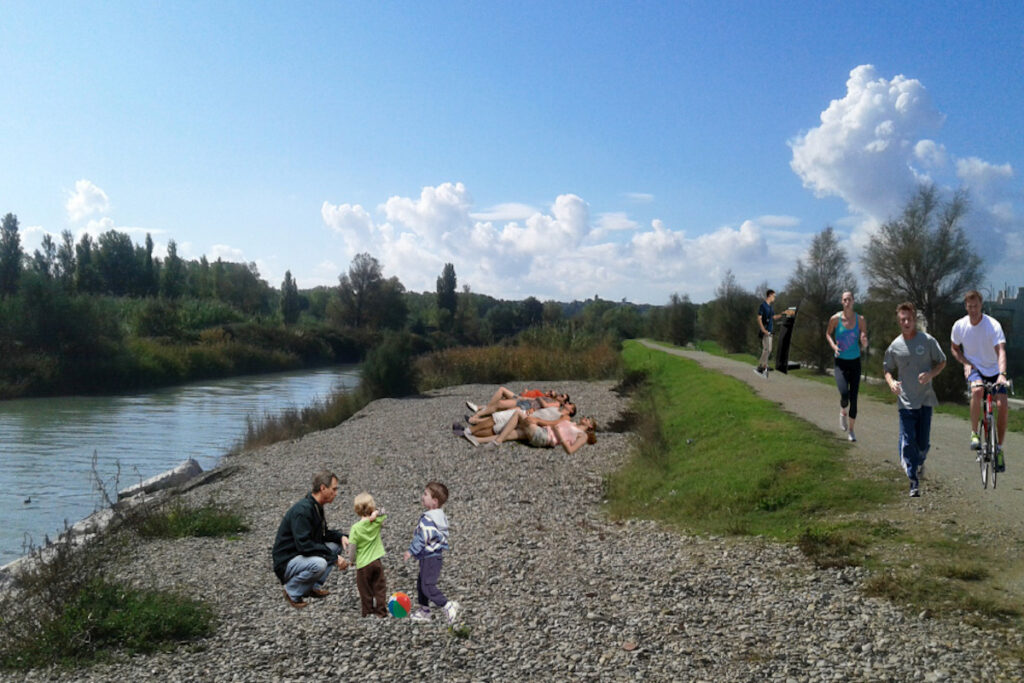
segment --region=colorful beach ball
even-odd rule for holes
[[[409,616],[412,607],[410,598],[405,592],[395,592],[388,598],[387,605],[387,609],[392,616],[398,618],[403,618]]]

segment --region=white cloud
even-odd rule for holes
[[[633,192],[626,192],[623,196],[632,203],[645,204],[650,203],[654,201],[654,195],[649,193]]]
[[[219,259],[227,262],[242,263],[247,263],[242,249],[222,244],[213,244],[207,257],[209,261],[213,262]]]
[[[926,135],[940,127],[944,118],[932,105],[921,81],[898,75],[889,80],[879,76],[872,65],[861,65],[850,71],[845,97],[832,101],[820,117],[821,125],[789,141],[793,153],[791,166],[806,186],[820,196],[837,196],[846,201],[852,211],[876,217],[886,217],[898,211],[919,181],[940,158],[939,149]]]
[[[86,179],[76,181],[74,191],[68,193],[68,197],[65,205],[69,220],[74,224],[86,217],[99,213],[106,213],[109,209],[110,205],[108,196],[102,189]]]
[[[586,200],[574,194],[558,195],[546,211],[498,211],[497,207],[475,213],[467,189],[460,183],[445,183],[435,188],[424,188],[417,199],[393,196],[380,206],[377,217],[348,205],[324,203],[324,225],[345,237],[345,252],[330,262],[348,262],[359,252],[349,246],[348,233],[356,231],[376,238],[368,250],[381,263],[385,276],[397,274],[409,291],[432,291],[444,263],[454,263],[460,286],[467,283],[472,290],[501,298],[583,299],[598,295],[618,299],[625,297],[637,302],[664,303],[673,292],[689,294],[696,302],[711,298],[726,270],[731,268],[742,285],[751,288],[766,278],[774,284],[784,281],[808,237],[784,230],[800,222],[787,216],[766,216],[723,227],[708,234],[690,238],[684,230],[674,230],[656,218],[645,228],[625,212],[604,212],[592,220]],[[330,280],[336,280],[338,268],[329,266]]]
[[[969,192],[969,209],[963,224],[991,274],[1007,270],[1001,265],[1009,262],[1017,236],[1024,231],[1024,193],[1014,183],[1014,170],[1010,164],[994,164],[972,156],[958,158],[934,137],[946,117],[933,107],[922,82],[898,74],[890,80],[880,76],[872,65],[863,65],[851,70],[844,97],[832,101],[821,115],[820,125],[789,141],[793,154],[790,167],[817,196],[838,196],[846,202],[850,211],[852,253],[864,249],[882,223],[898,215],[921,182],[932,182],[946,192],[960,186]]]
[[[526,204],[516,203],[502,203],[489,208],[481,212],[474,212],[469,214],[473,220],[482,221],[503,221],[524,220],[539,211],[535,208]]]

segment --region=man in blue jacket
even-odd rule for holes
[[[324,584],[333,569],[346,570],[349,564],[341,554],[349,540],[338,530],[328,529],[323,506],[334,501],[338,490],[338,478],[330,471],[321,471],[314,475],[311,492],[297,502],[288,510],[279,526],[272,552],[274,571],[284,588],[284,597],[293,608],[302,608],[308,606],[307,597],[325,598],[329,593]]]

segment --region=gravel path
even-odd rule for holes
[[[493,386],[472,385],[443,389],[418,398],[376,401],[340,427],[228,459],[225,465],[240,465],[238,473],[187,493],[196,502],[216,501],[237,506],[253,527],[238,540],[192,539],[144,543],[123,574],[207,598],[222,620],[216,635],[188,651],[121,660],[74,672],[34,671],[26,680],[125,681],[141,680],[288,681],[343,676],[357,680],[488,680],[811,681],[825,680],[924,681],[1021,680],[1020,672],[1001,658],[1009,649],[1024,647],[1019,633],[994,633],[907,613],[883,600],[863,598],[858,588],[862,570],[816,571],[795,548],[755,540],[683,536],[646,521],[613,522],[602,511],[602,477],[627,457],[631,436],[599,432],[599,442],[568,458],[563,452],[514,444],[478,449],[451,435],[450,423],[464,414],[463,399],[485,400]],[[384,533],[388,589],[415,593],[416,564],[400,560],[420,512],[418,497],[426,480],[444,480],[453,495],[445,507],[453,529],[453,548],[446,554],[440,587],[463,605],[468,637],[459,637],[439,622],[417,625],[407,620],[360,618],[353,571],[333,575],[330,596],[301,611],[286,606],[270,566],[269,551],[281,514],[307,491],[312,472],[325,464],[344,478],[336,503],[327,510],[333,525],[346,528],[355,519],[349,503],[360,490],[369,490],[390,514]],[[606,425],[624,410],[625,402],[608,383],[561,383],[585,413]]]

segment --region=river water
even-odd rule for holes
[[[0,402],[0,567],[24,554],[29,544],[42,545],[46,536],[53,539],[63,530],[103,506],[96,482],[99,477],[109,495],[116,499],[116,492],[174,467],[191,457],[207,470],[245,435],[248,416],[258,418],[290,408],[302,408],[336,391],[355,387],[359,379],[357,365],[324,369],[214,380],[134,395],[27,399]]]

